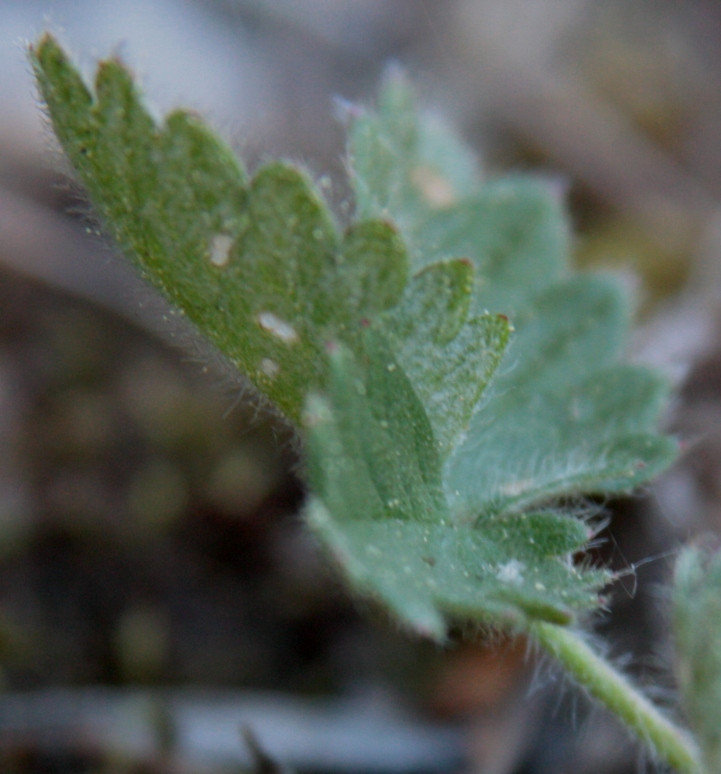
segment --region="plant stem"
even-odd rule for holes
[[[684,774],[701,774],[702,770],[699,753],[693,740],[684,730],[678,727],[656,707],[620,673],[591,649],[578,632],[553,624],[540,622],[531,625],[531,633],[544,648],[566,667],[577,683],[619,717],[630,730],[652,749],[656,756]]]

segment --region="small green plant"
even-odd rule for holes
[[[609,278],[571,272],[567,221],[554,195],[542,183],[518,176],[484,183],[472,155],[446,126],[418,112],[409,86],[398,72],[384,79],[375,109],[349,111],[349,167],[356,214],[342,231],[318,188],[304,171],[289,163],[268,163],[252,175],[196,115],[176,110],[159,125],[148,115],[129,71],[115,58],[101,63],[91,91],[53,37],[46,34],[31,51],[31,58],[53,128],[103,223],[143,274],[297,427],[305,443],[309,495],[304,517],[356,592],[376,600],[407,629],[443,642],[452,623],[470,623],[529,636],[565,665],[578,682],[617,714],[659,757],[683,772],[719,771],[718,726],[709,724],[707,706],[721,699],[721,620],[706,642],[694,621],[721,615],[713,588],[720,564],[688,552],[680,560],[676,611],[689,716],[704,752],[587,645],[575,625],[580,616],[599,607],[599,590],[611,581],[610,573],[573,560],[594,535],[594,522],[571,504],[583,496],[628,492],[666,468],[676,456],[676,442],[656,432],[667,389],[656,374],[620,361],[629,322],[627,302]]]

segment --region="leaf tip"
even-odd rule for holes
[[[38,79],[42,81],[52,76],[56,72],[70,68],[70,62],[64,50],[55,37],[50,31],[45,31],[36,42],[28,45],[28,56]]]
[[[28,50],[31,56],[40,59],[52,54],[59,54],[63,55],[63,52],[55,37],[51,32],[46,30],[35,43],[28,44]]]

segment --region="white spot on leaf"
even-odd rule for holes
[[[263,329],[282,341],[287,344],[292,344],[299,341],[299,337],[294,327],[285,321],[270,312],[261,312],[258,316],[258,322]]]
[[[430,206],[436,208],[447,208],[454,204],[456,200],[456,195],[451,182],[432,167],[424,166],[419,166],[414,169],[411,174],[412,181]]]
[[[534,487],[536,482],[533,478],[528,478],[519,480],[513,481],[499,488],[499,490],[502,495],[509,496],[517,496],[522,494]]]
[[[276,362],[269,358],[264,358],[260,364],[260,368],[261,372],[271,379],[274,379],[280,371],[280,366]]]
[[[220,233],[214,235],[211,241],[210,252],[210,260],[213,265],[219,267],[223,267],[227,265],[230,257],[230,253],[234,240],[230,235],[224,233]]]
[[[514,559],[502,565],[500,565],[496,577],[500,582],[515,585],[520,585],[523,581],[523,576],[522,574],[526,567],[524,563]]]

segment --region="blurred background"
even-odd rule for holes
[[[576,263],[614,271],[637,295],[637,325],[630,356],[664,369],[679,395],[666,426],[681,437],[686,451],[676,468],[640,497],[605,504],[613,519],[597,558],[625,571],[651,557],[608,591],[612,612],[590,623],[610,642],[610,652],[666,703],[675,698],[665,604],[673,555],[683,540],[721,527],[721,6],[712,0],[146,0],[0,0],[0,769],[4,772],[273,772],[277,764],[255,755],[240,729],[247,726],[274,761],[302,772],[471,772],[479,774],[630,774],[650,765],[610,717],[589,705],[523,643],[460,639],[446,652],[402,635],[374,609],[350,599],[298,521],[304,488],[296,475],[297,443],[289,429],[267,415],[199,342],[163,321],[163,308],[96,231],[39,110],[24,47],[49,26],[91,74],[97,58],[119,52],[134,69],[158,115],[179,104],[201,111],[253,166],[267,157],[287,156],[332,179],[336,206],[348,200],[343,181],[343,131],[334,117],[334,97],[368,103],[385,65],[396,60],[409,70],[425,106],[450,116],[476,148],[489,177],[520,170],[553,178],[566,193],[576,234]]]

